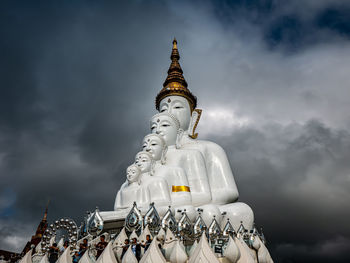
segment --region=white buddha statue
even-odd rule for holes
[[[163,215],[167,210],[170,205],[172,205],[170,188],[166,179],[160,176],[155,176],[154,169],[155,162],[151,154],[142,150],[141,152],[137,153],[135,159],[135,163],[140,169],[142,173],[141,178],[141,186],[147,188],[148,199],[150,201],[147,206],[147,211],[149,207],[150,202],[153,202],[159,214],[159,215]],[[143,212],[143,209],[140,210]]]
[[[143,142],[143,151],[151,154],[154,161],[152,172],[153,176],[157,177],[161,177],[165,179],[168,184],[172,202],[172,207],[177,211],[178,209],[182,210],[186,209],[186,211],[194,211],[194,207],[192,205],[192,199],[190,190],[190,186],[184,168],[166,165],[166,155],[168,148],[162,136],[158,134],[149,134],[144,137]]]
[[[206,169],[205,161],[201,153],[197,150],[185,149],[187,150],[177,149],[176,144],[180,128],[180,124],[176,117],[171,114],[166,112],[154,115],[151,119],[151,129],[152,133],[162,136],[167,146],[166,159],[165,164],[169,166],[180,167],[186,172],[192,198],[192,202],[193,206],[198,206],[210,203],[211,199],[210,189]]]
[[[133,202],[137,203],[139,209],[144,213],[149,209],[149,204],[153,201],[160,215],[165,213],[171,203],[171,199],[168,185],[165,179],[161,177],[156,177],[151,175],[151,172],[153,160],[151,154],[144,152],[139,152],[135,158],[135,163],[127,168],[127,182],[123,184],[117,195],[115,205],[115,211],[126,212],[123,210],[132,208]]]
[[[204,159],[208,181],[210,185],[211,199],[211,203],[219,206],[221,212],[226,212],[234,227],[238,227],[242,219],[246,228],[251,229],[254,219],[253,212],[249,206],[243,203],[236,202],[239,196],[238,191],[228,159],[224,150],[218,145],[209,141],[198,140],[195,131],[201,114],[201,110],[196,109],[197,98],[187,89],[187,83],[182,74],[182,70],[178,61],[180,57],[178,52],[176,39],[174,40],[171,58],[172,62],[168,71],[168,75],[163,85],[164,87],[159,93],[156,98],[156,107],[160,112],[168,113],[176,117],[179,122],[179,128],[183,130],[182,138],[178,138],[177,145],[181,151],[197,151],[201,153]]]
[[[126,171],[127,175],[127,179],[125,183],[121,187],[117,194],[115,205],[115,210],[119,210],[126,209],[132,207],[134,200],[140,207],[150,200],[144,200],[143,196],[148,197],[148,195],[143,194],[140,186],[141,174],[141,169],[135,164],[133,164],[128,167]]]

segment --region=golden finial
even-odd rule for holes
[[[46,207],[43,219],[43,221],[47,221],[48,210],[49,202],[50,204],[50,199],[49,199],[47,204]]]
[[[177,49],[177,41],[175,37],[174,36],[173,45],[173,49]]]

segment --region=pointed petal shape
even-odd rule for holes
[[[87,230],[89,234],[94,235],[98,235],[102,232],[103,228],[104,222],[99,212],[99,211],[97,207],[95,211],[88,219],[87,226]]]
[[[174,234],[171,230],[167,229],[165,237],[165,242],[168,243],[174,241],[176,239]]]
[[[35,248],[35,252],[37,253],[41,251],[42,245],[42,241],[40,241]]]
[[[136,231],[140,229],[142,225],[142,216],[140,212],[137,207],[136,203],[135,201],[132,208],[128,214],[125,219],[125,226],[128,231],[131,232],[134,230],[136,230]]]
[[[253,235],[253,239],[251,243],[252,243],[252,247],[257,251],[259,250],[261,245],[260,242],[261,241],[259,237],[255,235],[254,237]]]
[[[221,234],[221,230],[219,225],[216,219],[215,220],[215,217],[210,225],[208,230],[210,239],[212,240],[218,238]]]
[[[131,234],[129,238],[131,240],[134,238],[138,239],[138,236],[135,230],[134,230]]]
[[[20,263],[32,263],[32,258],[31,260],[32,256],[32,250],[31,248],[19,262]]]
[[[49,263],[48,256],[45,254],[42,258],[39,263]]]
[[[113,247],[118,246],[116,245],[120,246],[124,245],[125,240],[129,238],[128,237],[125,230],[125,227],[124,227],[115,239],[113,243]]]
[[[242,222],[241,223],[237,231],[237,235],[238,239],[239,237],[243,236],[246,231],[246,230]]]
[[[175,243],[175,245],[172,250],[170,257],[170,262],[175,263],[185,263],[187,260],[187,255],[185,251],[181,245],[179,240],[178,239]]]
[[[227,238],[231,235],[234,235],[235,233],[235,231],[232,225],[228,219],[227,222],[225,226],[224,225],[223,234],[222,232],[223,237]]]
[[[56,263],[72,263],[72,258],[70,254],[71,250],[70,247],[67,247],[63,253],[58,259]]]
[[[187,212],[184,212],[178,223],[178,230],[181,235],[186,236],[191,235],[192,231],[192,225],[190,220],[186,213]]]
[[[200,216],[202,215],[199,215],[196,220],[194,226],[194,234],[199,237],[200,235],[201,237],[202,232],[206,230],[207,227],[202,217]]]
[[[107,246],[102,253],[96,262],[99,263],[118,263],[113,251],[112,247],[113,243],[114,242],[110,241]]]
[[[265,245],[259,237],[257,236],[256,238],[259,243],[260,243],[260,247],[258,251],[258,257],[259,263],[273,263],[273,261],[269,252]]]
[[[151,203],[148,212],[145,214],[144,219],[144,226],[148,226],[150,231],[153,233],[154,233],[159,230],[161,222],[159,215],[154,205],[154,203]]]
[[[241,256],[237,262],[238,263],[255,263],[255,261],[250,251],[248,246],[245,243],[245,242],[237,238],[234,238],[234,240],[236,244],[239,249]]]
[[[241,256],[240,250],[239,249],[234,240],[231,236],[229,236],[229,240],[226,248],[223,255],[224,255],[224,257],[232,263],[234,263],[238,262],[238,261]]]
[[[193,244],[189,252],[188,251],[188,256],[191,257],[196,248],[198,244],[197,239]]]
[[[177,230],[177,225],[176,220],[170,208],[170,206],[168,210],[162,220],[162,226],[164,229],[167,228],[174,232]]]
[[[60,250],[63,246],[64,244],[64,240],[65,239],[61,238],[58,243],[57,246]]]
[[[125,230],[125,226],[121,231],[116,238],[113,243],[113,250],[116,258],[120,261],[122,252],[123,251],[122,246],[123,246],[126,239],[128,239],[128,237]]]
[[[131,247],[130,245],[127,251],[123,257],[122,262],[123,263],[137,263],[138,261],[133,252],[132,251]]]
[[[152,235],[149,229],[148,225],[146,225],[146,226],[139,237],[140,238],[138,238],[141,243],[144,243],[146,240],[146,236],[149,235],[150,235],[152,239]]]
[[[139,262],[142,263],[166,263],[166,261],[163,255],[158,246],[158,243],[156,239],[154,238],[150,246],[144,255]]]
[[[157,235],[158,240],[165,240],[166,233],[165,232],[163,228],[162,227]]]
[[[55,244],[56,235],[53,235],[50,239],[49,243],[51,247],[53,244],[54,242]]]
[[[83,255],[79,261],[79,263],[93,263],[92,259],[89,257],[89,254],[87,250]]]
[[[170,260],[170,256],[173,248],[175,246],[175,242],[176,238],[171,230],[167,229],[165,238],[165,242],[163,246],[165,256],[166,260]]]
[[[206,237],[204,231],[199,242],[190,258],[188,262],[191,263],[219,263],[219,261],[213,252],[209,245]]]

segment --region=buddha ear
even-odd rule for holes
[[[153,176],[154,176],[155,172],[155,162],[152,158],[150,170],[150,175]]]
[[[181,142],[184,132],[184,130],[180,128],[177,133],[176,144],[175,142],[176,149],[182,148],[181,147]]]
[[[202,112],[202,110],[200,109],[194,109],[192,113],[191,119],[189,127],[188,132],[190,138],[195,139],[198,137],[198,133],[195,133],[195,131],[199,122]]]
[[[166,155],[168,148],[169,147],[165,146],[162,152],[161,157],[161,164],[164,165],[165,165],[166,161]]]

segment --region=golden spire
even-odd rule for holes
[[[49,198],[45,211],[44,216],[42,221],[47,221],[48,210],[49,202],[50,204],[50,200]]]
[[[159,110],[159,105],[161,100],[168,96],[180,96],[185,97],[188,101],[190,105],[192,112],[196,107],[197,99],[187,88],[188,84],[183,76],[183,72],[179,62],[180,57],[177,46],[177,41],[174,37],[172,50],[170,58],[171,58],[171,62],[170,66],[168,70],[168,76],[163,84],[163,88],[158,94],[156,98],[156,109]]]

